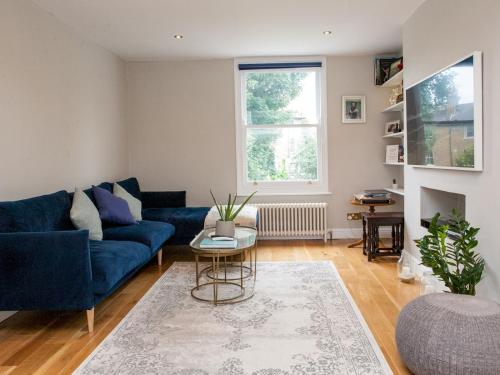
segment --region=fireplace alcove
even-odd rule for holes
[[[456,209],[464,218],[466,214],[466,196],[463,194],[452,192],[421,186],[420,191],[420,222],[422,227],[428,228],[432,218],[437,213],[441,214],[439,222],[443,224],[447,223],[451,217],[453,209]]]

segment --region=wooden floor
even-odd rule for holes
[[[164,254],[164,264],[160,269],[153,261],[124,286],[96,307],[95,330],[91,335],[87,333],[85,313],[59,313],[23,312],[16,314],[0,324],[0,374],[70,374],[112,330],[172,263],[176,260],[191,260],[191,256],[188,248],[167,248]],[[395,374],[405,374],[409,373],[400,360],[395,343],[395,327],[399,311],[404,305],[417,296],[419,286],[400,283],[396,277],[396,258],[383,258],[369,264],[359,248],[347,249],[347,241],[329,241],[326,245],[321,241],[259,241],[259,261],[289,261],[330,260],[334,263],[375,337]]]

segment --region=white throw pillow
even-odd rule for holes
[[[133,217],[136,221],[142,221],[142,202],[133,196],[123,188],[123,187],[116,183],[113,183],[113,195],[123,199],[127,202]]]
[[[101,241],[103,238],[103,234],[101,220],[97,209],[92,201],[82,189],[76,187],[70,212],[70,217],[73,224],[76,228],[82,230],[84,229],[89,230],[89,238],[92,240],[96,240]]]

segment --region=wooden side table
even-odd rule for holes
[[[369,207],[369,213],[374,214],[375,212],[375,207],[387,206],[394,205],[396,201],[392,200],[391,200],[387,203],[362,203],[354,199],[349,202],[353,205],[360,206]],[[353,248],[363,244],[365,239],[361,239],[357,241],[348,245],[348,248]],[[365,223],[363,220],[363,231],[365,234]]]
[[[367,253],[369,262],[377,256],[390,255],[400,255],[404,245],[404,212],[384,212],[382,213],[364,213],[363,216],[364,229],[363,234],[363,253]],[[392,247],[385,247],[385,245],[380,246],[379,229],[381,226],[391,226]],[[384,249],[384,252],[379,251]]]

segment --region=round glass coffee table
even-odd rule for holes
[[[254,293],[254,285],[256,280],[257,262],[257,232],[255,228],[239,226],[235,228],[235,237],[237,241],[236,248],[207,249],[200,246],[201,242],[215,232],[215,228],[208,228],[200,232],[190,244],[192,250],[195,256],[196,270],[196,285],[191,291],[192,297],[198,300],[211,303],[215,305],[236,303],[244,301],[252,297]],[[210,258],[211,263],[200,270],[200,258]]]

